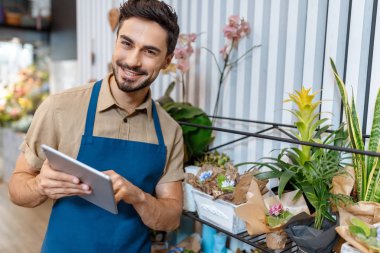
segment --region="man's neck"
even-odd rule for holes
[[[149,91],[149,87],[144,88],[140,90],[132,92],[125,92],[119,89],[115,80],[114,76],[111,76],[110,81],[110,88],[112,95],[116,101],[119,106],[125,110],[129,114],[135,111],[136,108],[144,102]]]

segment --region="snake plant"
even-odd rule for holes
[[[380,202],[380,172],[379,157],[375,157],[358,154],[352,154],[353,165],[355,172],[355,185],[357,197],[359,201],[367,201]],[[330,57],[330,61],[343,103],[349,136],[352,148],[359,150],[365,150],[365,145],[363,139],[355,103],[354,95],[352,96],[351,101],[349,101],[345,84],[338,74],[334,61]],[[380,88],[377,93],[377,96],[375,104],[373,120],[368,149],[369,151],[380,152]]]

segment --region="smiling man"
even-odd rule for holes
[[[162,108],[151,99],[150,86],[162,69],[167,67],[172,58],[179,32],[176,15],[172,8],[163,2],[156,0],[130,0],[120,7],[119,27],[112,62],[113,72],[100,81],[52,95],[41,105],[35,115],[31,126],[20,148],[21,152],[9,185],[10,198],[15,203],[22,206],[31,207],[37,206],[49,198],[56,200],[52,212],[41,252],[117,252],[150,253],[149,228],[169,231],[178,227],[182,209],[183,143],[181,128]],[[51,167],[40,149],[40,144],[47,144],[109,175],[112,181],[119,214],[114,215],[76,196],[91,193],[91,187],[82,183],[78,178],[55,170]]]

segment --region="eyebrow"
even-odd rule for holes
[[[160,49],[154,46],[149,45],[145,45],[144,44],[143,49],[152,50],[157,52],[160,53],[161,51]],[[134,43],[134,41],[129,37],[125,35],[120,35],[120,38],[123,40],[128,41],[132,43]]]

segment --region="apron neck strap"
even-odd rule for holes
[[[93,130],[96,112],[98,100],[98,97],[100,90],[102,80],[100,80],[96,82],[93,87],[89,104],[87,113],[85,129],[84,135],[87,136],[92,136],[93,134]]]
[[[160,145],[164,145],[164,141],[162,133],[162,131],[159,120],[158,114],[157,112],[155,103],[153,99],[152,100],[152,112],[154,123],[154,124],[159,146]]]
[[[102,80],[98,80],[94,85],[92,91],[88,109],[87,113],[85,129],[84,135],[87,136],[93,136],[93,131],[94,125],[97,106],[99,93],[100,91]],[[164,145],[164,141],[161,128],[157,111],[155,103],[153,99],[152,100],[152,114],[156,133],[159,145]]]

